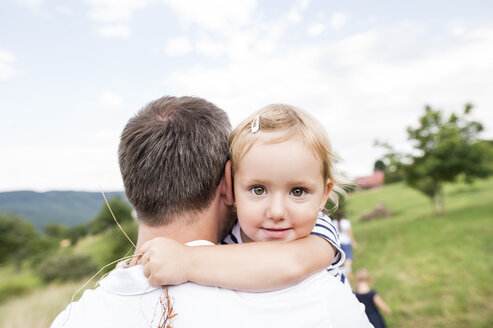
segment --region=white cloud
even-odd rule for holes
[[[192,44],[189,38],[185,37],[175,37],[177,38],[170,39],[167,43],[165,50],[165,54],[169,56],[181,56],[185,55],[189,53],[193,50]]]
[[[72,15],[74,13],[72,9],[72,8],[66,5],[56,5],[55,8],[56,12],[57,12],[62,15]]]
[[[286,18],[289,22],[298,23],[302,21],[302,14],[304,10],[308,7],[309,1],[310,0],[298,0],[293,3],[286,16]]]
[[[14,68],[14,64],[16,60],[15,56],[12,54],[8,52],[0,50],[0,80],[8,80],[13,78],[16,74],[16,69]]]
[[[129,26],[124,24],[108,24],[110,25],[105,25],[97,27],[97,33],[101,36],[109,38],[116,38],[127,39],[131,36],[131,32]]]
[[[466,32],[464,27],[459,25],[457,25],[452,28],[452,34],[459,37],[464,35],[465,33]]]
[[[37,11],[41,9],[42,3],[43,5],[44,0],[16,0],[16,1],[18,4],[31,10]]]
[[[324,32],[326,28],[325,24],[321,23],[313,23],[315,24],[310,24],[307,29],[307,32],[308,36],[313,37],[314,37],[318,36]]]
[[[166,83],[178,94],[198,94],[208,99],[229,111],[233,124],[237,124],[246,114],[271,102],[288,102],[306,109],[322,121],[331,136],[335,149],[345,160],[342,166],[353,176],[369,173],[375,160],[381,155],[381,151],[373,146],[374,139],[388,141],[400,148],[407,146],[405,128],[417,121],[425,104],[444,109],[459,110],[466,101],[472,101],[478,105],[478,116],[485,123],[493,121],[493,113],[487,111],[493,104],[493,64],[491,60],[493,45],[493,25],[468,27],[465,39],[450,38],[446,35],[433,39],[433,44],[426,43],[428,30],[420,24],[404,23],[368,30],[349,36],[341,40],[316,44],[284,44],[283,37],[289,34],[289,26],[283,25],[273,36],[262,34],[272,23],[256,25],[256,30],[234,32],[226,40],[228,64],[219,68],[208,68],[197,66],[167,76]],[[268,49],[256,46],[264,41]]]
[[[89,14],[90,18],[96,21],[104,23],[120,23],[123,21],[128,21],[133,15],[134,11],[144,8],[148,6],[155,1],[151,0],[86,0],[91,6],[91,10]]]
[[[4,129],[5,128],[12,128],[14,126],[14,122],[13,120],[6,117],[2,117],[2,119],[0,121],[0,128]]]
[[[120,109],[123,107],[124,103],[123,99],[118,95],[114,93],[110,92],[106,91],[108,92],[105,92],[100,96],[99,101],[100,105],[107,109],[112,110]]]
[[[305,10],[308,6],[310,2],[310,0],[298,0],[298,4],[302,10]]]
[[[256,0],[235,1],[225,0],[211,0],[207,1],[197,0],[86,0],[91,6],[89,17],[97,23],[106,25],[99,29],[101,35],[107,37],[120,37],[127,38],[130,34],[130,22],[132,18],[137,10],[142,10],[154,4],[165,4],[177,13],[181,21],[186,24],[195,24],[210,31],[223,32],[239,26],[244,26],[250,22],[252,13],[256,7]]]
[[[225,48],[223,44],[221,42],[215,41],[211,39],[206,37],[202,37],[197,41],[195,46],[197,53],[203,55],[213,57],[218,57],[224,54],[225,52]]]
[[[337,29],[341,28],[345,25],[347,21],[347,17],[345,14],[338,12],[336,13],[334,13],[330,18],[329,22],[331,27],[335,29]]]
[[[193,24],[210,31],[213,31],[227,34],[230,30],[246,25],[251,22],[251,16],[257,5],[256,0],[231,1],[229,0],[211,0],[207,1],[197,0],[86,0],[91,6],[89,17],[99,24],[107,24],[99,29],[102,36],[109,37],[122,37],[126,38],[130,33],[130,21],[137,10],[142,10],[154,4],[164,4],[168,6],[178,14],[180,20],[185,24]]]
[[[114,38],[128,39],[131,35],[130,21],[133,16],[135,11],[143,9],[156,2],[158,0],[85,0],[90,4],[91,8],[88,16],[98,24],[97,29],[99,35],[103,37]]]
[[[181,20],[187,24],[196,24],[203,28],[214,31],[222,32],[226,29],[230,29],[234,26],[244,26],[251,21],[251,16],[257,4],[255,0],[234,1],[228,0],[211,0],[207,1],[195,0],[162,0],[179,14]]]

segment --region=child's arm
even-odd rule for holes
[[[392,310],[390,308],[383,300],[378,294],[375,294],[373,298],[374,303],[376,304],[378,308],[379,308],[388,315],[390,315],[392,314]]]
[[[331,265],[335,253],[334,248],[329,242],[318,236],[310,235],[304,238],[285,243],[279,242],[257,242],[242,244],[211,246],[186,246],[174,240],[165,238],[156,238],[144,244],[140,251],[143,256],[141,262],[144,266],[144,272],[152,285],[160,285],[179,284],[187,281],[191,281],[201,284],[254,292],[268,291],[287,287],[295,284],[311,274]]]

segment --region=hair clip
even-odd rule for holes
[[[259,116],[258,114],[252,122],[251,125],[251,129],[250,129],[252,133],[256,133],[259,129]]]

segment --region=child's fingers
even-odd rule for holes
[[[131,263],[130,261],[129,266],[134,266],[140,264],[140,260],[142,256],[143,255],[137,254],[135,254],[132,258]]]
[[[152,274],[151,263],[149,262],[147,262],[147,264],[143,266],[144,270],[144,274],[148,279],[150,285],[155,286],[159,286],[161,285],[159,279],[158,280],[156,274]]]
[[[151,275],[151,273],[150,264],[148,263],[143,265],[143,272],[145,276],[149,279]]]
[[[154,277],[152,276],[151,275],[148,279],[150,285],[153,286],[160,286],[160,284],[152,278]]]
[[[149,284],[153,286],[161,286],[157,279],[155,279],[153,275],[150,275],[148,278]]]
[[[141,254],[144,254],[146,252],[150,249],[152,244],[152,240],[150,240],[146,241],[139,249],[139,253]]]

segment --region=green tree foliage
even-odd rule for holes
[[[94,234],[100,233],[108,229],[115,227],[116,224],[105,202],[101,208],[99,213],[93,218],[90,225],[91,227],[91,232]],[[110,207],[113,213],[120,224],[131,221],[133,220],[132,211],[131,207],[124,201],[119,197],[115,197],[108,201]]]
[[[376,171],[385,171],[386,166],[384,162],[381,160],[377,160],[374,164],[374,170],[373,168],[374,173]]]
[[[63,239],[67,238],[69,229],[66,224],[60,224],[55,222],[51,222],[44,226],[43,230],[46,236],[51,237],[57,239]]]
[[[85,236],[89,233],[89,224],[85,223],[81,223],[69,229],[67,233],[67,237],[70,241],[72,245],[75,245],[78,241],[80,239]]]
[[[38,233],[35,228],[31,223],[13,215],[0,214],[0,263],[10,260],[14,261],[19,269],[21,262],[29,256],[29,246],[32,241],[38,239],[39,237]]]
[[[443,213],[444,209],[443,186],[445,182],[452,182],[463,176],[465,183],[471,183],[477,178],[484,178],[492,173],[491,162],[493,158],[491,147],[486,143],[478,139],[478,135],[483,129],[482,123],[468,119],[472,109],[472,104],[466,104],[462,114],[453,113],[445,118],[442,112],[438,110],[434,110],[429,106],[425,106],[425,113],[419,119],[419,124],[416,128],[408,127],[407,131],[409,140],[413,143],[414,151],[410,154],[399,154],[405,160],[400,162],[400,166],[403,170],[407,184],[423,193],[431,199],[435,212]]]
[[[132,244],[125,236],[119,228],[120,227],[115,226],[109,231],[107,233],[105,238],[106,242],[106,248],[104,254],[100,254],[101,259],[103,260],[102,265],[105,265],[129,255],[133,254],[135,250]],[[126,222],[127,223],[122,224],[122,228],[129,237],[135,245],[137,238],[137,225],[136,221]],[[114,266],[110,266],[108,270],[112,268]]]
[[[403,164],[404,159],[403,158],[404,155],[395,151],[391,145],[387,143],[381,142],[377,140],[375,142],[375,146],[383,148],[387,153],[380,159],[375,162],[374,166],[374,170],[383,165],[383,169],[385,176],[385,184],[392,183],[403,181],[405,178]]]
[[[60,240],[55,238],[49,237],[40,237],[31,239],[27,244],[26,249],[27,256],[24,258],[31,267],[37,267],[41,263],[49,256],[54,253],[59,249],[60,245]]]

